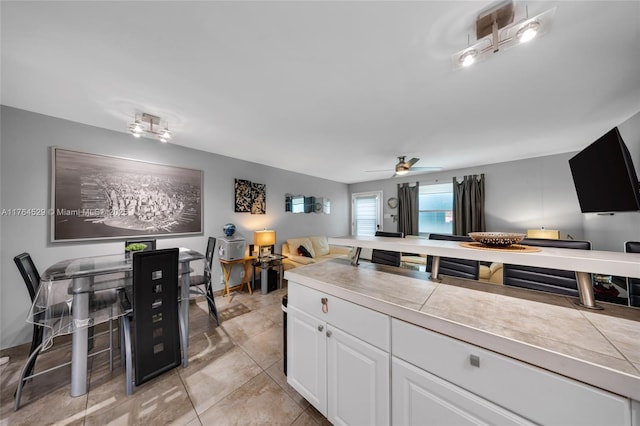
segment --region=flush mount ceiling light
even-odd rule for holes
[[[498,51],[507,49],[516,45],[527,42],[546,31],[555,12],[555,7],[529,19],[527,7],[524,19],[514,23],[515,7],[513,0],[508,0],[502,2],[479,15],[476,21],[476,43],[459,51],[452,56],[454,68],[466,67],[474,63],[485,59]]]
[[[129,124],[129,130],[132,135],[137,138],[147,135],[151,135],[164,143],[168,142],[172,138],[173,134],[168,128],[168,124],[166,122],[162,127],[160,117],[146,113],[142,113],[141,115],[136,114],[135,120]]]

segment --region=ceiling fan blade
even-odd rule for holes
[[[405,168],[411,168],[413,165],[414,164],[419,161],[419,158],[415,158],[415,157],[410,160],[405,162],[404,165]]]
[[[414,167],[409,171],[437,171],[442,169],[442,167],[437,167],[433,166],[435,167]]]
[[[384,172],[395,171],[392,169],[383,169],[379,170],[367,170],[364,172]]]

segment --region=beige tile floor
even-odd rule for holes
[[[13,394],[16,388],[17,378],[28,354],[29,344],[2,351],[1,356],[10,355],[10,363],[0,366],[0,425],[31,425],[35,424],[80,425],[228,425],[236,424],[307,425],[328,424],[327,420],[293,389],[287,385],[283,369],[283,348],[281,299],[287,288],[262,295],[258,291],[251,296],[244,292],[232,293],[231,302],[228,298],[216,297],[222,325],[218,326],[208,316],[206,301],[202,299],[191,303],[190,310],[189,364],[187,368],[178,367],[136,388],[132,396],[125,396],[124,368],[119,366],[119,356],[116,356],[115,371],[109,372],[107,355],[103,353],[90,360],[89,393],[80,397],[70,398],[70,368],[66,367],[35,378],[25,386],[19,411],[13,412]],[[55,349],[38,357],[37,372],[63,359],[70,359],[70,342],[68,338],[58,338],[55,343]]]

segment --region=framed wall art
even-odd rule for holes
[[[239,179],[235,179],[234,187],[235,199],[235,211],[240,213],[247,212],[253,214],[266,214],[266,185],[252,182],[247,180]]]
[[[203,233],[203,171],[110,156],[87,153],[52,147],[51,212],[51,240],[55,242],[101,239],[122,239],[130,237],[199,234]]]
[[[247,180],[235,179],[234,190],[235,188],[235,212],[251,212],[252,200],[252,191],[251,182]]]

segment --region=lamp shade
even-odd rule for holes
[[[270,246],[275,244],[276,240],[276,234],[274,230],[263,230],[259,231],[255,231],[254,236],[254,245],[259,246]]]
[[[559,230],[543,229],[531,229],[527,231],[526,236],[530,238],[556,239],[559,239]]]

